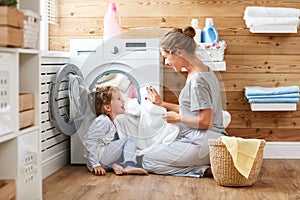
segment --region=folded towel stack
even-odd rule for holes
[[[285,86],[281,87],[269,88],[257,86],[246,86],[245,89],[245,96],[249,103],[298,103],[300,98],[299,91],[299,87],[297,86]]]
[[[291,8],[271,7],[265,7],[251,6],[246,8],[244,12],[244,18],[247,28],[249,28],[253,26],[262,25],[293,25],[298,26],[300,22],[299,19],[300,14],[300,10],[295,8]]]

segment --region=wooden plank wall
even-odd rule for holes
[[[247,6],[258,6],[300,8],[299,0],[284,1],[280,0],[260,1],[245,1],[241,0],[233,1],[206,1],[202,0],[194,1],[190,0],[182,1],[161,0],[153,1],[123,0],[116,0],[117,8],[122,20],[121,28],[123,33],[141,28],[148,28],[147,34],[157,36],[172,27],[182,27],[190,24],[191,18],[198,18],[201,27],[203,27],[207,17],[213,18],[221,40],[225,40],[228,46],[225,52],[225,59],[227,63],[227,71],[220,73],[226,93],[226,109],[231,113],[232,121],[227,130],[230,135],[254,138],[263,138],[269,141],[300,141],[300,107],[298,103],[297,111],[271,112],[253,112],[245,99],[243,90],[244,86],[252,86],[257,85],[268,87],[296,85],[300,86],[300,31],[296,34],[252,34],[246,27],[243,18],[244,11]],[[69,38],[97,38],[102,37],[103,29],[103,20],[109,1],[87,0],[58,0],[59,6],[59,26],[50,25],[50,49],[58,51],[69,51]]]

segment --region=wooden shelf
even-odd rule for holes
[[[6,96],[0,98],[1,102],[4,103],[1,108],[8,110],[3,117],[8,120],[5,121],[8,130],[0,130],[0,177],[4,182],[0,182],[0,199],[42,199],[41,159],[40,112],[40,87],[39,83],[40,77],[40,49],[10,48],[0,47],[0,73],[2,70],[2,79],[8,82],[7,86],[5,85],[4,91],[8,91]],[[19,124],[20,120],[19,111],[19,93],[26,92],[34,93],[34,121],[33,126],[19,130]],[[35,0],[18,0],[18,9],[28,9],[40,14],[40,2]],[[38,46],[40,41],[38,38]],[[0,116],[4,114],[0,112]]]
[[[0,117],[5,120],[6,129],[0,129],[0,163],[4,163],[0,168],[0,179],[8,179],[15,180],[16,189],[15,194],[15,199],[41,199],[42,195],[41,167],[40,128],[40,87],[39,83],[40,77],[40,51],[36,49],[2,48],[0,48],[0,57],[2,58],[0,68],[2,72],[1,78],[8,84],[1,90],[7,91],[5,96],[0,99],[3,105],[1,111],[6,109],[8,111],[0,113]],[[31,109],[26,108],[22,109],[23,105],[21,100],[19,94],[24,92],[34,94],[30,96]],[[19,113],[24,113],[30,110],[31,121],[27,124],[28,114],[23,119]],[[24,128],[19,131],[19,125],[25,123]],[[28,103],[29,99],[25,99],[26,103]],[[2,197],[1,191],[0,200]]]
[[[251,103],[250,106],[252,111],[296,111],[297,109],[297,104],[295,103]]]
[[[226,71],[226,63],[225,61],[222,61],[218,62],[203,62],[204,64],[208,66],[214,71]],[[181,71],[184,72],[187,70],[184,68],[183,67]]]
[[[204,64],[209,65],[207,66],[211,67],[212,70],[217,71],[226,71],[226,63],[225,61],[221,61],[219,62],[204,62]]]
[[[0,143],[2,143],[12,139],[16,137],[17,137],[18,133],[14,132],[9,132],[11,133],[8,133],[0,135]]]
[[[250,32],[253,33],[297,33],[297,25],[256,25],[258,26],[254,26],[250,27]]]

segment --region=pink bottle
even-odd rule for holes
[[[117,11],[116,10],[116,4],[114,3],[110,3],[109,6],[108,10],[105,15],[104,18],[104,31],[103,36],[105,40],[111,38],[120,38],[121,31],[120,27],[121,21],[120,17]],[[118,18],[118,22],[117,20]]]

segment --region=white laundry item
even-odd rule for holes
[[[118,87],[120,90],[124,92],[127,91],[128,88],[131,82],[127,76],[123,74],[119,73],[110,73],[100,78],[97,84],[100,84],[102,86],[110,86],[110,85]]]
[[[299,17],[300,15],[300,9],[292,8],[274,7],[265,7],[253,6],[249,6],[248,8],[247,6],[244,12],[244,16],[249,17]]]
[[[134,99],[127,98],[127,101],[125,103],[125,112],[128,114],[136,116],[140,116],[140,105],[135,97]]]
[[[227,128],[231,121],[231,116],[229,112],[227,111],[222,110],[223,121],[223,125],[225,129]]]
[[[126,114],[117,116],[114,122],[117,128],[118,135],[121,138],[128,136],[135,140],[138,151],[137,152],[138,156],[142,155],[151,150],[158,144],[169,144],[175,140],[178,135],[179,131],[179,126],[176,124],[167,123],[162,116],[166,111],[166,109],[162,107],[155,105],[150,102],[146,100],[142,101],[141,104],[138,104],[136,99],[132,99],[126,103]]]
[[[166,109],[160,106],[155,105],[149,101],[145,100],[141,103],[140,121],[139,126],[139,131],[143,133],[147,133],[146,137],[140,138],[144,140],[149,144],[147,144],[142,148],[147,148],[151,145],[160,143],[167,144],[174,141],[176,138],[179,132],[179,128],[180,127],[175,124],[167,123],[163,116],[166,112]],[[151,142],[149,143],[149,138],[151,138]]]
[[[293,17],[244,17],[246,25],[249,28],[255,25],[257,26],[258,25],[293,25],[298,26],[299,22],[299,18]]]

